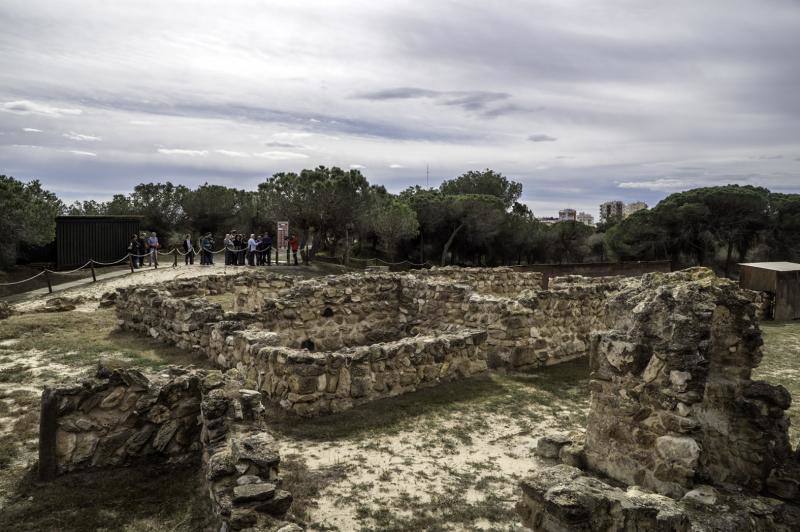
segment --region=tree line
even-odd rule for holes
[[[319,167],[295,173],[278,173],[260,183],[255,191],[208,184],[193,188],[168,182],[138,184],[130,194],[117,194],[108,202],[82,201],[66,205],[35,181],[25,183],[0,175],[0,230],[11,237],[0,242],[0,266],[7,268],[25,257],[26,251],[54,240],[54,217],[60,214],[85,215],[142,215],[142,229],[157,232],[168,245],[177,244],[187,232],[222,234],[231,231],[275,234],[276,221],[289,220],[291,231],[307,244],[313,260],[315,254],[446,264],[482,265],[619,260],[671,260],[675,266],[712,265],[725,275],[732,273],[735,262],[745,260],[800,260],[800,195],[773,193],[765,188],[733,185],[695,189],[670,195],[652,209],[592,227],[571,220],[550,225],[538,221],[530,209],[520,201],[522,185],[492,170],[471,171],[444,182],[438,188],[412,187],[394,195],[381,186],[371,184],[359,170]]]

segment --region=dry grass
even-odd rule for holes
[[[48,352],[54,361],[74,366],[93,365],[103,358],[114,360],[118,363],[156,368],[169,364],[187,365],[191,364],[202,367],[210,367],[206,359],[198,357],[169,345],[133,332],[117,330],[115,310],[107,308],[86,312],[74,311],[58,313],[32,314],[17,315],[0,322],[0,341],[8,339],[18,340],[13,346],[13,352],[33,350]]]
[[[761,323],[764,342],[763,351],[764,356],[759,366],[753,372],[753,379],[765,380],[774,384],[783,385],[792,394],[793,400],[788,412],[791,422],[789,432],[791,444],[796,447],[800,442],[800,322],[765,322]]]

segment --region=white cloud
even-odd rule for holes
[[[60,108],[33,102],[26,100],[22,100],[3,103],[0,110],[13,113],[25,115],[35,114],[44,116],[57,117],[64,115],[81,115],[83,110],[75,108]]]
[[[556,141],[557,138],[544,134],[533,134],[528,136],[528,140],[532,142],[549,142]]]
[[[70,153],[81,156],[95,157],[98,155],[95,153],[86,151],[76,150],[66,150]]]
[[[21,129],[25,132],[40,133],[42,132],[42,130],[34,128],[30,128],[26,127]]]
[[[390,163],[389,168],[394,169],[400,169],[405,168],[405,166],[400,164],[391,164]]]
[[[155,122],[146,120],[131,120],[130,119],[129,124],[136,125],[147,126],[151,125],[155,125]]]
[[[166,155],[178,155],[195,157],[199,156],[204,157],[208,154],[208,150],[198,150],[184,149],[174,148],[176,149],[159,148],[157,152]]]
[[[71,130],[70,132],[62,134],[62,136],[71,140],[80,141],[100,141],[103,139],[98,136],[89,135],[77,133]]]
[[[695,185],[686,180],[677,178],[658,178],[650,180],[638,181],[619,182],[617,187],[625,189],[643,189],[657,191],[682,190],[683,189],[691,188]]]
[[[281,132],[277,133],[273,133],[272,137],[278,139],[296,139],[312,137],[315,134],[307,132]]]
[[[216,153],[230,157],[249,157],[249,154],[243,153],[243,152],[220,149],[218,149],[214,151],[216,152]]]
[[[264,151],[266,152],[254,153],[255,156],[275,160],[284,160],[301,159],[305,159],[309,156],[301,153],[282,151]]]
[[[361,170],[362,169],[366,169],[366,166],[359,164],[352,164],[348,167],[352,169],[357,169]]]

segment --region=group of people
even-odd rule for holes
[[[215,241],[211,233],[207,232],[206,234],[199,236],[196,249],[193,244],[191,234],[186,234],[184,238],[183,244],[185,264],[194,264],[194,259],[196,254],[200,254],[200,265],[213,265],[213,248]]]
[[[274,244],[272,236],[267,232],[262,235],[250,234],[249,238],[234,230],[224,236],[225,265],[242,265],[259,266],[272,264],[272,255]],[[287,244],[287,264],[289,260],[288,250],[291,250],[295,265],[299,264],[297,256],[299,248],[299,242],[294,234],[286,238]],[[275,262],[278,263],[277,248]]]
[[[245,265],[256,266],[272,264],[273,239],[267,232],[261,235],[250,234],[249,238],[234,230],[224,236],[225,265]],[[142,268],[146,257],[148,261],[148,266],[158,266],[158,250],[162,247],[155,231],[148,236],[144,232],[140,234],[132,234],[126,251],[130,254],[133,268]],[[195,244],[190,234],[186,234],[182,243],[184,258],[187,265],[194,264],[195,255],[200,255],[200,265],[213,265],[213,247],[215,242],[212,234],[208,232],[200,236]],[[299,241],[295,235],[285,237],[287,252],[287,265],[290,260],[290,251],[295,265],[298,265]],[[277,250],[274,262],[278,263]]]
[[[148,266],[158,265],[158,250],[161,246],[158,238],[156,232],[152,232],[149,236],[144,232],[139,234],[133,233],[127,247],[127,251],[131,256],[132,263],[134,268],[141,268],[144,264],[144,259],[148,258]]]

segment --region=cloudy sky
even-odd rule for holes
[[[795,0],[549,1],[328,1],[70,1],[2,0],[0,8],[0,172],[25,180],[36,178],[65,199],[106,199],[143,181],[168,180],[193,185],[210,182],[250,189],[272,173],[322,165],[360,168],[370,180],[395,191],[424,182],[429,164],[431,186],[471,169],[492,168],[524,184],[523,198],[538,215],[551,215],[567,205],[597,215],[597,203],[611,199],[657,201],[670,192],[701,185],[748,182],[787,192],[800,192],[800,2]]]

